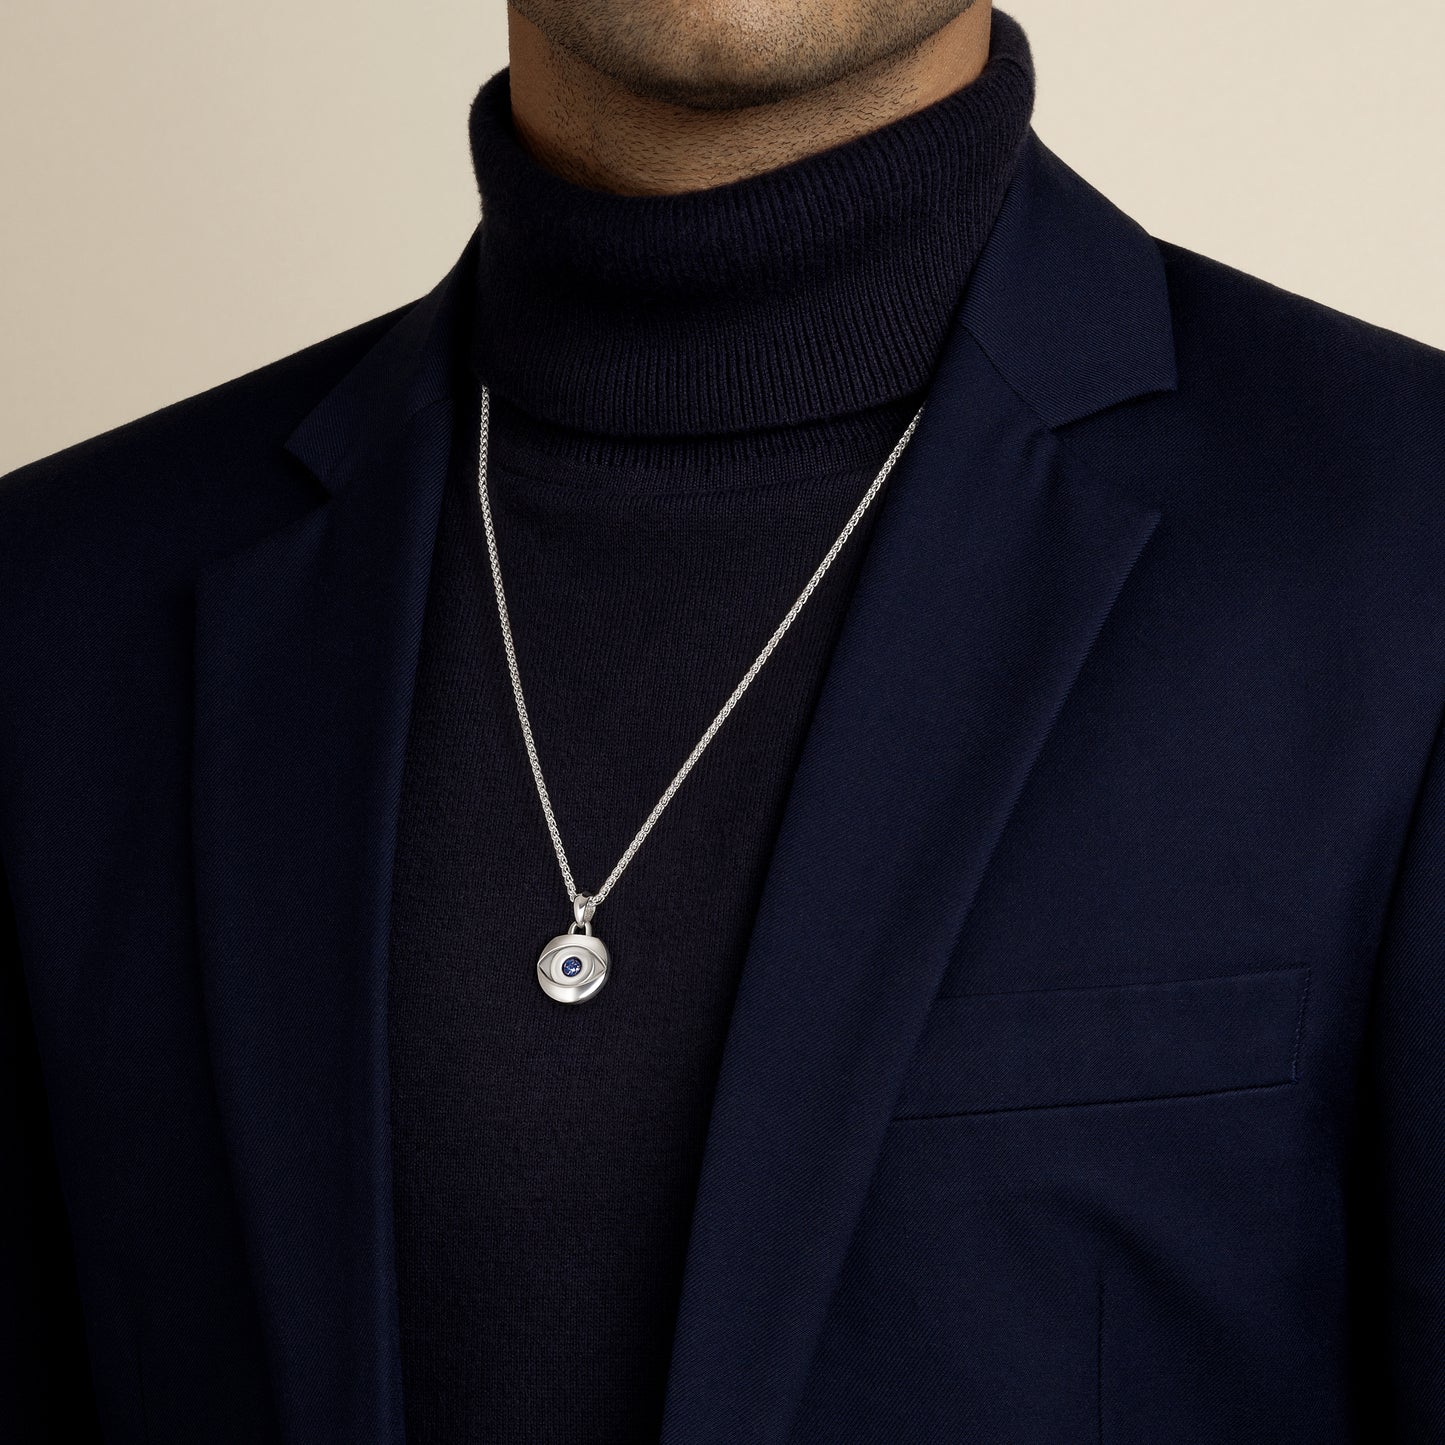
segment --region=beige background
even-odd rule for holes
[[[126,0],[0,0],[0,472],[247,370],[423,293],[450,266],[478,214],[465,137],[466,107],[480,82],[506,63],[504,0]],[[1334,0],[1017,0],[1008,8],[1029,30],[1040,80],[1036,129],[1061,156],[1152,231],[1385,326],[1445,347],[1445,86],[1445,6],[1426,0],[1375,8]]]

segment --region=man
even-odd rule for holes
[[[469,129],[484,219],[451,273],[419,302],[16,473],[0,487],[0,837],[10,908],[5,972],[9,1437],[163,1441],[950,1442],[1421,1442],[1445,1439],[1444,773],[1437,738],[1445,692],[1445,357],[1149,237],[1043,147],[1029,128],[1034,74],[1021,28],[986,4],[528,2],[511,11],[511,64],[477,94]]]

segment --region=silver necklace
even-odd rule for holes
[[[577,889],[550,801],[524,697],[505,596],[487,484],[487,465],[490,400],[487,386],[481,389],[478,487],[499,621],[516,710],[541,807],[573,913],[573,921],[566,931],[548,941],[537,962],[538,983],[549,997],[562,1003],[580,1003],[595,996],[605,984],[611,966],[608,950],[592,931],[591,920],[691,771],[808,601],[869,507],[914,433],[924,408],[917,411],[837,537],[790,608],[679,769],[599,889],[589,894]]]

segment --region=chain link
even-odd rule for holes
[[[920,406],[848,520],[799,595],[675,775],[600,888],[591,895],[583,895],[576,887],[547,789],[524,696],[508,612],[487,485],[487,465],[490,405],[489,389],[484,385],[481,390],[479,437],[478,487],[492,578],[508,670],[521,731],[546,824],[570,901],[587,909],[588,917],[606,898],[697,762],[790,628],[853,533],[913,435],[924,409]]]

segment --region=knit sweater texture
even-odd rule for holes
[[[435,548],[403,782],[392,908],[389,1039],[398,1292],[407,1433],[412,1442],[644,1442],[658,1437],[686,1251],[715,1080],[771,849],[879,500],[598,912],[594,926],[612,953],[613,975],[596,999],[574,1008],[547,1000],[534,977],[538,950],[572,920],[511,700],[477,497],[477,401],[482,382],[492,391],[489,488],[522,679],[555,812],[579,887],[595,890],[817,565],[925,395],[971,269],[992,225],[1030,121],[1034,74],[1022,29],[995,10],[989,63],[975,82],[885,127],[764,174],[685,195],[625,197],[577,186],[541,167],[511,126],[508,71],[483,84],[470,111],[470,143],[483,212],[456,380],[459,417]],[[797,959],[799,990],[826,976],[827,959]]]

